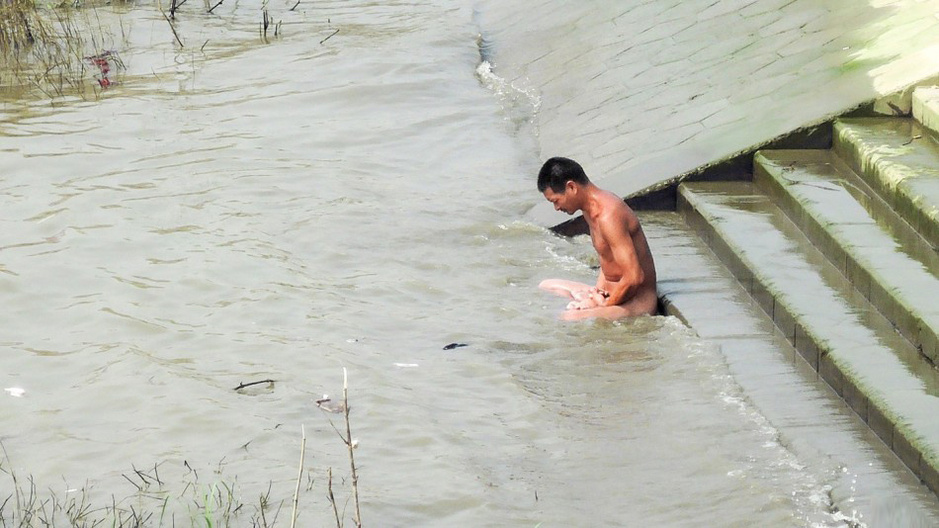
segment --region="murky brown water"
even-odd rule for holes
[[[843,524],[829,512],[829,481],[844,470],[836,460],[801,460],[774,440],[776,433],[730,376],[721,355],[672,318],[567,325],[556,322],[557,303],[534,288],[549,275],[592,275],[584,241],[564,241],[521,219],[539,198],[532,180],[541,158],[526,123],[537,118],[537,97],[515,91],[479,66],[472,2],[327,2],[269,5],[283,36],[266,44],[258,38],[259,5],[244,2],[220,6],[212,17],[181,9],[177,29],[187,47],[176,49],[166,23],[152,5],[98,10],[106,23],[120,16],[125,34],[113,43],[128,68],[98,100],[49,100],[10,94],[0,107],[0,291],[7,307],[0,316],[0,388],[23,388],[22,397],[0,392],[0,434],[11,468],[62,496],[88,485],[99,504],[134,494],[134,469],[158,467],[163,486],[151,485],[152,497],[123,502],[158,511],[166,498],[167,516],[185,524],[193,515],[192,492],[198,497],[233,484],[243,509],[232,525],[247,525],[262,493],[288,508],[297,472],[301,425],[307,437],[301,525],[331,525],[325,470],[333,466],[344,501],[347,469],[344,447],[314,400],[341,394],[342,366],[348,369],[365,522],[373,526],[794,526]],[[238,383],[269,378],[277,383],[235,392]],[[451,341],[469,345],[443,351]]]

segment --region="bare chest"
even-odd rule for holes
[[[591,236],[592,244],[602,261],[610,258],[611,252],[610,246],[607,240],[601,235],[592,231]]]

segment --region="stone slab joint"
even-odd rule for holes
[[[914,89],[911,100],[912,104],[912,114],[914,118],[927,128],[934,132],[939,132],[939,86],[918,86]]]

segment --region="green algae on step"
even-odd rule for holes
[[[906,118],[852,118],[835,121],[833,151],[840,157],[890,204],[906,221],[935,247],[939,247],[939,146],[935,137],[925,128],[914,120]]]

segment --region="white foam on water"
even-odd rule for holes
[[[716,383],[717,397],[744,420],[752,425],[752,432],[763,439],[757,443],[764,452],[748,457],[744,467],[728,472],[728,477],[741,479],[745,478],[768,479],[789,487],[789,498],[797,516],[805,525],[819,528],[842,526],[847,518],[835,508],[830,493],[833,487],[824,481],[826,469],[809,467],[784,445],[780,438],[780,431],[750,402],[742,389],[727,370],[723,359],[714,345],[705,341],[689,339],[689,358],[699,358],[710,372],[712,380]],[[858,516],[852,516],[850,526],[862,527]],[[676,318],[674,324],[681,325],[686,332],[691,332]]]
[[[533,124],[543,101],[537,90],[531,87],[524,87],[515,82],[511,82],[501,77],[494,72],[493,66],[488,60],[484,60],[476,67],[476,76],[485,87],[495,93],[507,119],[515,124],[517,130],[524,126]]]

